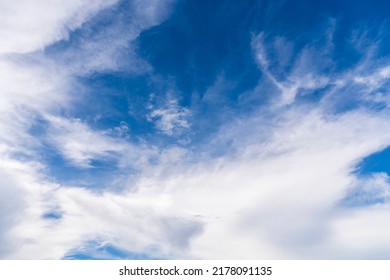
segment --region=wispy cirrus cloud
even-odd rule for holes
[[[163,133],[171,136],[172,135],[179,132],[184,130],[189,129],[190,125],[188,118],[190,114],[190,110],[184,107],[180,106],[178,100],[174,98],[170,93],[167,98],[162,104],[156,104],[150,103],[149,106],[150,113],[147,116],[147,120],[155,123],[156,127]],[[152,97],[153,100],[153,94]]]
[[[49,142],[51,142],[62,155],[78,167],[85,168],[91,167],[90,162],[93,159],[109,158],[111,157],[116,158],[122,153],[126,153],[129,149],[131,147],[124,142],[111,137],[108,135],[98,131],[93,131],[88,125],[84,124],[78,119],[74,120],[63,118],[54,117],[50,116],[48,119],[50,126],[48,133]]]

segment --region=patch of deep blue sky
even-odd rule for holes
[[[108,129],[127,123],[129,130],[129,142],[144,141],[163,148],[174,145],[183,145],[187,148],[195,150],[205,145],[221,125],[238,118],[242,118],[267,106],[275,87],[270,84],[252,94],[264,75],[255,60],[251,43],[252,37],[264,31],[264,44],[271,44],[276,37],[280,36],[293,43],[292,60],[298,55],[304,46],[310,45],[320,50],[327,44],[326,33],[333,21],[336,23],[333,36],[333,48],[330,56],[332,63],[321,70],[325,73],[337,74],[355,65],[361,58],[361,54],[351,44],[351,32],[362,32],[367,40],[380,41],[378,56],[387,56],[390,48],[389,34],[386,30],[390,16],[390,3],[386,1],[263,1],[250,0],[233,1],[179,0],[174,5],[171,14],[160,24],[142,32],[135,41],[118,51],[120,59],[130,64],[123,63],[119,70],[88,73],[79,76],[77,81],[83,92],[78,109],[63,113],[67,116],[80,118],[96,129]],[[122,1],[114,7],[100,13],[79,29],[71,33],[69,38],[47,48],[45,53],[55,59],[67,59],[72,64],[72,58],[63,54],[81,47],[86,40],[97,38],[114,25],[124,32],[135,23],[129,1]],[[155,124],[147,120],[148,106],[151,102],[151,93],[156,106],[163,106],[168,97],[178,99],[179,105],[190,109],[189,121],[191,128],[172,135],[166,135],[156,128]],[[47,150],[46,154],[53,176],[63,181],[67,179],[74,183],[84,178],[107,178],[115,169],[115,162],[95,161],[92,169],[81,169],[73,166],[53,150]],[[359,169],[362,174],[370,172],[389,172],[388,153],[384,152],[374,156],[380,163],[374,171],[367,158]],[[363,105],[349,91],[339,98],[337,112],[349,110]],[[276,76],[281,78],[291,69],[292,63],[281,67],[275,54],[271,50],[268,54],[271,62],[270,68]],[[298,94],[298,104],[305,103],[315,106],[327,89],[320,89],[307,94]],[[206,98],[207,91],[214,87],[214,98]],[[371,109],[380,110],[380,105],[368,104]],[[152,65],[150,70],[143,64],[142,60]],[[191,140],[182,143],[183,138]],[[135,69],[134,62],[140,69]],[[220,150],[217,155],[225,153]]]

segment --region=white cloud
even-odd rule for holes
[[[268,78],[281,93],[277,117],[266,120],[258,111],[244,120],[226,124],[217,132],[207,148],[211,149],[224,141],[232,142],[236,152],[227,152],[223,157],[195,163],[188,160],[189,151],[175,146],[159,152],[152,147],[132,145],[114,137],[109,131],[96,131],[80,120],[64,118],[57,113],[72,103],[71,75],[116,68],[107,64],[113,50],[106,52],[99,63],[71,69],[65,63],[59,65],[40,54],[18,57],[0,57],[0,75],[8,78],[1,80],[0,147],[0,236],[4,244],[0,248],[0,257],[22,259],[61,258],[90,240],[108,242],[124,250],[145,253],[155,257],[188,258],[341,258],[388,257],[390,229],[383,221],[389,218],[387,203],[361,209],[345,209],[338,205],[356,182],[362,182],[351,173],[359,160],[390,145],[390,133],[388,129],[388,111],[374,112],[361,108],[335,116],[328,114],[323,101],[317,109],[296,105],[288,109],[283,105],[294,105],[298,91],[321,89],[328,85],[334,86],[326,93],[331,96],[349,89],[350,84],[361,85],[359,76],[371,86],[364,91],[375,91],[385,83],[388,76],[388,68],[383,61],[370,72],[366,67],[374,61],[366,61],[340,77],[326,76],[311,63],[315,57],[315,50],[306,48],[294,62],[294,66],[286,79],[280,79],[270,71],[264,37],[260,35],[253,44],[259,64]],[[33,52],[63,38],[105,5],[99,2],[48,2],[43,5],[38,1],[12,5],[8,2],[2,2],[3,22],[0,26],[7,26],[0,35],[10,40],[0,48],[2,52]],[[48,140],[72,163],[83,168],[89,167],[91,159],[113,158],[125,167],[139,160],[143,167],[138,178],[119,192],[102,191],[98,193],[78,187],[52,184],[44,174],[44,167],[34,155],[34,145],[42,144],[28,131],[39,117],[48,122]],[[165,134],[172,135],[190,127],[188,110],[179,106],[178,101],[171,97],[166,103],[150,108],[149,118]],[[166,12],[157,0],[145,9],[145,1],[136,1],[134,5],[140,9],[137,15],[146,28],[161,21]],[[282,60],[289,61],[291,45],[280,39],[275,45]],[[104,40],[96,39],[82,51],[95,55]],[[381,195],[387,198],[387,185],[383,177],[374,177],[375,184],[380,187]],[[25,11],[31,11],[31,31],[22,19],[22,4],[28,5]],[[55,209],[61,213],[61,219],[44,219],[42,215]],[[149,155],[159,156],[160,166],[154,167],[147,163]],[[16,155],[22,151],[31,156],[21,161]],[[370,187],[374,181],[362,181]]]
[[[61,152],[64,158],[66,158],[71,161],[76,165],[80,167],[90,167],[90,161],[93,159],[97,159],[115,157],[129,150],[130,146],[126,144],[126,142],[113,138],[100,132],[94,131],[77,119],[73,120],[50,116],[48,118],[50,125],[48,134],[49,140],[56,146],[57,150]]]
[[[168,95],[167,99],[161,107],[157,107],[152,104],[150,104],[149,108],[151,112],[147,116],[148,121],[155,123],[156,127],[164,133],[168,135],[172,135],[190,127],[188,120],[190,113],[189,109],[180,106],[177,100],[169,95]]]
[[[64,118],[61,112],[66,111],[74,104],[78,93],[74,84],[74,76],[90,71],[101,71],[117,67],[106,65],[111,55],[127,43],[111,36],[104,38],[100,37],[91,44],[87,44],[79,63],[86,63],[82,68],[65,63],[67,59],[54,59],[42,51],[52,44],[61,40],[67,40],[70,33],[79,28],[99,12],[115,4],[118,1],[36,1],[0,1],[0,37],[3,42],[0,47],[0,74],[2,78],[0,82],[0,152],[1,178],[0,189],[1,197],[0,209],[1,217],[0,236],[4,243],[0,249],[0,258],[59,258],[68,250],[74,247],[84,235],[71,227],[64,226],[64,231],[75,232],[56,244],[57,236],[48,232],[54,227],[62,225],[60,221],[43,219],[43,215],[55,209],[66,209],[72,205],[63,206],[68,200],[62,201],[62,188],[52,183],[45,175],[46,170],[38,151],[42,148],[45,132],[58,133],[50,135],[47,139],[69,160],[80,167],[87,167],[90,159],[114,158],[122,169],[135,165],[147,165],[147,159],[153,151],[141,144],[135,149],[129,144],[117,139],[108,131],[96,131],[80,121]],[[133,2],[139,9],[135,12],[137,32],[133,37],[126,37],[127,41],[135,39],[141,31],[159,23],[169,11],[162,1],[155,3],[159,8],[144,9],[143,5],[154,3],[143,1],[144,3]],[[96,64],[88,64],[90,54],[95,55],[101,50],[100,45],[110,39],[116,39],[116,43],[104,52],[103,58]],[[42,255],[38,256],[46,244],[53,244],[52,248]],[[62,228],[55,233],[62,232]]]
[[[83,23],[100,10],[115,4],[118,0],[98,1],[93,2],[82,0],[83,1],[75,0],[66,1],[52,0],[33,0],[35,1],[24,0],[16,2],[7,0],[0,3],[0,38],[2,38],[2,43],[0,47],[0,53],[25,53],[43,49],[52,43],[67,38],[70,32],[80,27]]]
[[[256,143],[246,147],[242,156],[191,165],[174,165],[165,173],[141,178],[136,187],[128,186],[132,190],[115,194],[109,192],[99,195],[80,188],[61,188],[56,190],[53,197],[63,215],[62,219],[41,227],[28,222],[14,229],[13,235],[22,239],[31,238],[36,242],[25,244],[11,256],[15,258],[60,258],[70,250],[76,249],[88,240],[95,239],[110,243],[124,250],[146,253],[156,257],[191,258],[305,258],[317,257],[342,258],[359,258],[369,255],[378,258],[382,249],[375,244],[386,244],[388,230],[381,235],[382,243],[377,239],[372,251],[367,244],[362,250],[351,241],[343,244],[345,236],[338,231],[348,232],[358,243],[370,243],[374,230],[365,233],[361,230],[351,231],[370,221],[369,225],[376,226],[375,222],[364,214],[366,210],[357,211],[340,209],[336,206],[356,180],[350,172],[359,159],[390,144],[390,134],[382,128],[387,126],[386,116],[373,115],[363,111],[346,114],[335,119],[327,119],[318,111],[308,113],[289,112],[288,119],[265,144]],[[351,214],[355,222],[344,223]],[[386,213],[379,210],[370,214]],[[248,132],[248,137],[257,137]],[[176,157],[173,162],[181,159]]]
[[[378,69],[373,73],[371,73],[368,75],[362,76],[358,76],[354,77],[354,82],[365,87],[369,88],[370,91],[379,88],[385,84],[386,83],[387,83],[390,77],[390,66],[385,66]]]
[[[386,173],[374,173],[358,179],[352,184],[353,186],[350,191],[345,200],[344,203],[350,206],[357,207],[364,205],[370,205],[388,203],[390,198],[390,191],[389,178]]]
[[[136,22],[140,24],[141,28],[145,29],[150,27],[156,25],[160,24],[163,20],[165,20],[172,10],[172,6],[175,2],[175,0],[150,0],[146,1],[140,0],[134,0],[131,5],[134,10],[136,10],[135,16]]]
[[[254,54],[260,68],[265,75],[274,85],[281,94],[277,103],[280,106],[288,105],[294,102],[297,94],[301,91],[311,91],[323,88],[329,84],[329,77],[320,73],[325,63],[324,59],[319,59],[319,55],[320,51],[307,47],[303,48],[292,63],[293,65],[292,69],[288,71],[285,70],[286,66],[286,60],[290,60],[292,46],[293,45],[281,37],[277,38],[273,47],[276,51],[277,57],[280,61],[274,63],[279,65],[279,71],[283,74],[281,78],[270,69],[269,70],[270,59],[268,56],[269,49],[271,46],[268,47],[265,42],[265,35],[263,32],[252,38],[252,46],[254,50]],[[314,59],[317,63],[313,63]]]
[[[252,46],[255,58],[262,72],[265,76],[267,81],[270,81],[274,86],[276,90],[273,94],[276,97],[272,100],[277,107],[284,106],[293,104],[299,96],[307,96],[316,91],[327,89],[325,96],[321,102],[323,103],[330,102],[333,106],[334,99],[341,98],[345,100],[350,96],[354,96],[358,100],[374,101],[382,103],[389,104],[387,93],[388,78],[390,73],[387,58],[376,58],[375,51],[378,46],[379,42],[372,42],[362,39],[366,45],[366,51],[362,53],[361,59],[352,67],[342,72],[328,71],[333,68],[337,61],[332,61],[332,52],[334,47],[332,41],[332,35],[335,31],[335,21],[330,21],[331,25],[327,35],[327,43],[321,48],[315,48],[312,43],[304,47],[299,51],[292,60],[291,55],[293,44],[282,37],[277,37],[272,44],[266,44],[266,36],[263,32],[252,38]],[[272,61],[272,65],[277,65],[278,67],[270,69],[269,65],[271,59],[268,55],[273,52],[276,52],[276,58],[281,61]],[[287,67],[284,61],[288,61],[292,66],[291,68]],[[351,40],[352,45],[363,44]],[[267,87],[262,83],[258,87]]]
[[[390,241],[388,237],[390,232],[390,227],[386,222],[389,218],[389,205],[379,205],[360,209],[353,209],[342,214],[334,218],[331,222],[329,228],[330,233],[327,244],[329,247],[324,253],[325,257],[332,257],[348,259],[388,259],[388,250],[390,246]]]
[[[3,78],[0,82],[0,104],[1,108],[0,115],[0,144],[6,153],[20,153],[27,154],[31,157],[35,148],[40,145],[40,141],[29,133],[38,120],[41,113],[47,113],[56,112],[60,105],[66,109],[71,99],[66,93],[69,87],[67,78],[62,75],[54,66],[42,61],[40,65],[37,62],[25,61],[15,58],[0,58],[0,74]]]
[[[55,54],[53,59],[65,66],[65,70],[78,75],[87,75],[93,72],[122,71],[138,74],[150,71],[152,67],[144,60],[139,57],[136,52],[136,41],[139,35],[145,30],[162,22],[169,14],[174,1],[170,0],[159,1],[151,0],[143,1],[132,1],[126,2],[127,8],[118,8],[110,12],[116,14],[103,26],[99,26],[99,30],[94,30],[95,26],[86,23],[81,31],[80,40],[76,40],[73,44]]]
[[[5,245],[1,247],[1,257],[12,255],[18,248],[28,243],[34,243],[36,238],[40,237],[36,235],[28,235],[29,231],[33,231],[38,227],[45,227],[45,221],[40,217],[51,205],[51,200],[47,201],[46,198],[50,196],[50,192],[54,189],[53,186],[44,182],[41,173],[42,167],[39,163],[29,162],[23,162],[13,159],[2,154],[0,162],[1,176],[2,179],[0,185],[1,198],[0,209],[2,220],[0,228],[0,235]],[[23,227],[26,222],[35,225],[25,232],[26,238],[22,239],[18,237],[18,229]]]
[[[108,69],[117,69],[118,64],[111,64],[116,53],[121,53],[122,48],[131,41],[136,39],[140,32],[160,22],[169,12],[169,6],[172,1],[158,1],[158,3],[144,1],[132,3],[134,20],[126,26],[117,23],[103,32],[98,33],[97,38],[90,38],[80,50],[71,48],[67,51],[54,58],[41,52],[44,48],[62,39],[66,39],[69,33],[79,28],[99,12],[114,5],[118,1],[96,1],[92,2],[84,1],[36,1],[1,1],[0,6],[0,37],[4,43],[0,47],[0,75],[3,77],[0,82],[0,105],[2,109],[0,113],[0,145],[4,151],[33,155],[35,148],[41,144],[39,139],[31,135],[31,131],[41,118],[54,122],[51,126],[57,125],[60,118],[55,116],[61,111],[68,109],[83,98],[79,96],[80,88],[74,84],[74,76],[95,71],[104,71]],[[88,146],[83,152],[80,145],[74,142],[74,148],[70,148],[70,143],[61,148],[62,151],[68,150],[68,155],[74,159],[78,158],[81,162],[85,163],[89,157],[85,153],[97,155],[105,151],[104,147]],[[84,125],[84,133],[80,129],[80,125],[75,125],[72,133],[72,126],[64,124],[66,133],[62,130],[62,135],[75,135],[93,138],[93,131]],[[106,137],[102,141],[102,135],[99,131],[95,137],[105,143],[118,144]],[[145,10],[145,5],[157,4],[156,10],[152,6]],[[125,65],[138,61],[134,54],[133,59]],[[70,150],[73,150],[74,155],[70,156]],[[107,45],[107,40],[114,43]],[[126,28],[130,28],[128,32],[124,32]],[[136,68],[141,65],[136,63]],[[35,52],[28,54],[22,53]]]

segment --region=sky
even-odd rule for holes
[[[0,0],[0,259],[390,259],[390,5],[389,1],[229,0],[68,0]]]

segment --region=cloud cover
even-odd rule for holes
[[[334,69],[332,34],[337,27],[337,21],[331,21],[330,28],[324,32],[327,43],[319,46],[313,42],[300,47],[282,36],[272,36],[263,31],[253,34],[250,41],[251,55],[261,75],[254,88],[241,94],[237,100],[238,105],[257,104],[255,110],[244,110],[237,113],[222,103],[218,104],[227,117],[201,143],[189,142],[192,126],[203,112],[197,103],[186,107],[175,97],[165,93],[166,102],[145,111],[144,120],[152,123],[167,143],[161,144],[123,129],[131,129],[131,124],[121,123],[120,127],[100,128],[86,115],[73,116],[72,112],[84,111],[77,106],[89,107],[84,98],[86,87],[79,79],[101,73],[127,71],[133,75],[145,75],[153,82],[157,75],[153,65],[137,54],[137,40],[142,33],[164,22],[173,8],[173,1],[133,1],[128,7],[122,2],[94,2],[72,1],[68,3],[31,1],[15,4],[5,1],[0,34],[8,43],[1,46],[0,67],[0,88],[1,100],[0,125],[1,181],[0,186],[1,240],[0,257],[6,259],[61,259],[78,252],[94,253],[93,244],[102,247],[109,243],[124,252],[143,254],[151,258],[251,259],[264,258],[388,258],[390,228],[383,222],[389,218],[387,199],[388,177],[384,174],[372,174],[364,179],[353,172],[362,159],[390,145],[388,98],[389,59],[374,53],[380,42],[368,42],[370,47],[361,52],[357,62],[346,69]],[[50,173],[51,165],[62,164],[98,177],[100,161],[116,168],[109,172],[122,179],[108,183],[106,188],[69,184]],[[385,202],[347,208],[342,200],[360,184],[371,197],[372,186],[378,187]],[[131,11],[95,30],[93,23],[122,7]],[[219,73],[216,78],[220,95],[234,87],[233,83],[226,82]],[[208,103],[214,87],[205,90],[204,102]],[[47,162],[46,154],[61,158],[61,161]],[[274,55],[278,58],[278,65],[273,65]],[[260,96],[269,96],[259,102]],[[351,44],[358,46],[352,37]]]

